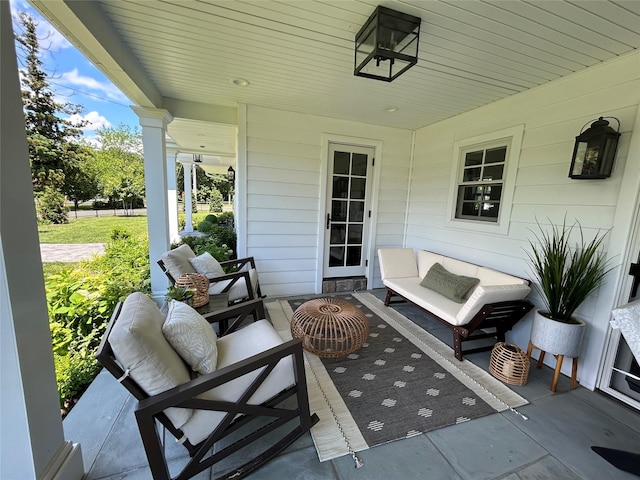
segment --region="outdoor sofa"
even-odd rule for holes
[[[431,317],[452,330],[454,355],[459,360],[463,360],[463,353],[491,350],[493,345],[477,347],[463,351],[462,342],[495,337],[496,341],[505,342],[505,334],[534,306],[525,298],[531,290],[528,280],[474,264],[420,249],[415,254],[413,248],[384,248],[378,250],[381,278],[387,290],[385,305],[389,306],[393,296],[398,296],[422,309]]]

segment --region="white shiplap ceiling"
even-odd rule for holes
[[[524,1],[517,0],[389,1],[361,0],[221,0],[101,0],[94,2],[56,2],[33,0],[34,5],[44,14],[138,105],[169,109],[177,119],[169,131],[179,147],[196,150],[202,145],[202,132],[194,120],[216,121],[206,115],[194,114],[190,125],[179,124],[192,112],[229,110],[241,103],[410,129],[428,125],[622,55],[640,47],[640,0]],[[378,4],[422,18],[418,64],[391,83],[353,76],[354,36]],[[219,144],[208,143],[207,150],[218,154],[231,141],[228,137]],[[238,77],[251,82],[245,89],[230,82]],[[390,106],[399,108],[393,113],[385,111]],[[175,105],[185,105],[178,113]]]

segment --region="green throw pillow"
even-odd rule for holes
[[[447,270],[439,263],[435,263],[429,270],[421,282],[420,285],[435,291],[448,298],[458,303],[464,303],[464,297],[472,288],[478,284],[480,280],[477,278],[453,274]]]

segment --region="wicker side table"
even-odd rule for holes
[[[523,385],[527,384],[530,365],[529,357],[517,345],[498,342],[494,347],[491,353],[489,370],[492,375],[505,383],[515,385]]]
[[[294,313],[290,327],[293,338],[302,338],[303,349],[324,358],[338,358],[351,353],[361,348],[367,339],[369,331],[368,321],[363,312],[345,300],[333,298],[319,298],[304,303],[298,307]]]

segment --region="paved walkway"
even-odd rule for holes
[[[41,258],[43,262],[75,262],[89,258],[93,255],[103,253],[104,251],[105,244],[101,243],[91,243],[89,244],[40,244]]]

